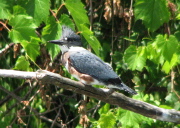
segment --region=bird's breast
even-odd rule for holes
[[[65,67],[66,67],[69,57],[69,52],[66,52],[62,54],[62,59],[61,57],[62,63]],[[67,67],[66,69],[68,70]]]
[[[62,56],[62,63],[71,75],[82,82],[83,84],[90,85],[97,84],[98,83],[97,80],[95,80],[92,76],[78,72],[72,65],[70,60],[69,57],[70,56],[69,52],[65,52]]]

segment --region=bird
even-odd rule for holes
[[[73,31],[70,27],[63,25],[62,28],[62,34],[59,40],[51,40],[47,42],[59,45],[62,53],[62,55],[61,59],[62,63],[70,74],[82,83],[86,85],[102,85],[106,86],[110,89],[114,89],[123,90],[133,95],[137,94],[137,92],[130,88],[122,82],[121,78],[114,72],[112,67],[108,64],[103,61],[97,56],[89,51],[82,47],[82,44],[80,36]]]

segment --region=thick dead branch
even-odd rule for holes
[[[113,95],[108,96],[108,94],[107,89],[103,89],[95,88],[91,86],[84,85],[80,83],[67,78],[65,78],[57,74],[43,70],[35,72],[29,72],[10,70],[4,70],[0,69],[0,77],[5,77],[23,79],[35,79],[42,82],[44,84],[52,84],[71,91],[89,96],[110,104],[119,106],[120,107],[124,109],[126,109],[145,116],[148,117],[159,120],[164,121],[178,123],[180,124],[180,112],[172,109],[163,109],[145,102],[139,101],[125,96],[125,95],[115,92],[111,94]]]

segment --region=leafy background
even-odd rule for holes
[[[135,89],[139,94],[133,97],[134,99],[141,100],[163,108],[180,110],[180,90],[179,86],[180,82],[179,76],[180,72],[179,68],[180,64],[180,12],[180,0],[174,0],[104,0],[97,1],[89,0],[50,0],[0,0],[0,69],[12,69],[30,71],[35,71],[39,69],[45,69],[62,75],[66,77],[71,77],[61,64],[60,59],[59,48],[52,44],[46,42],[50,40],[59,39],[61,35],[61,26],[66,25],[70,27],[81,35],[84,47],[90,50],[105,61],[110,63],[115,71],[119,74],[124,82],[130,87]],[[115,127],[130,128],[171,127],[176,128],[180,126],[176,124],[154,120],[126,110],[102,102],[92,98],[91,97],[86,105],[79,102],[84,98],[80,95],[51,85],[42,85],[34,81],[4,78],[0,78],[0,85],[20,96],[30,106],[38,111],[42,116],[55,121],[65,127],[97,127]],[[54,123],[41,119],[30,110],[2,91],[0,91],[0,113],[1,119],[0,123],[2,127],[37,127],[41,128],[58,127]],[[81,109],[86,108],[86,117],[83,118]]]

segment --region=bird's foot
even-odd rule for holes
[[[111,88],[107,90],[106,91],[106,98],[109,98],[110,95],[115,92],[115,89]]]
[[[110,88],[108,92],[107,91],[108,95],[110,95],[116,90],[112,88]]]

